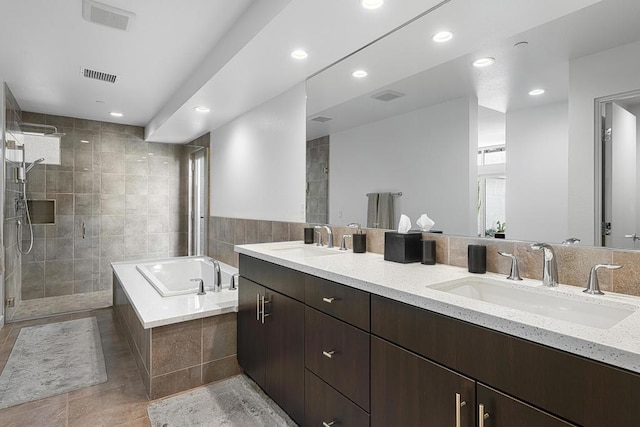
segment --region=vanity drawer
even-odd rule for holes
[[[310,275],[305,275],[305,303],[321,311],[355,326],[366,331],[370,331],[370,294],[366,292]]]
[[[239,255],[239,269],[241,276],[280,293],[300,301],[304,301],[304,273],[242,254]]]
[[[354,327],[309,307],[305,307],[305,364],[308,369],[367,411],[369,410],[370,360],[370,335]]]
[[[323,426],[323,422],[329,425],[361,427],[368,427],[370,423],[369,414],[363,410],[323,381],[307,369],[306,371],[305,380],[305,425],[310,426]]]

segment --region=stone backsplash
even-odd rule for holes
[[[624,267],[618,270],[599,270],[598,274],[601,289],[629,295],[640,296],[640,251],[631,251],[574,245],[552,244],[557,257],[559,277],[560,283],[582,287],[586,286],[591,267],[596,264],[618,264]],[[523,278],[541,280],[543,263],[542,252],[530,250],[530,242],[489,238],[476,238],[428,233],[424,233],[422,238],[436,240],[437,263],[467,268],[467,245],[472,244],[482,244],[487,246],[487,271],[508,275],[511,263],[510,259],[498,255],[499,251],[515,254],[519,261],[520,273]],[[303,230],[308,224],[300,223],[216,217],[209,217],[209,255],[233,266],[238,266],[238,255],[232,247],[236,244],[243,244],[303,240]],[[362,229],[367,235],[367,251],[382,254],[384,250],[384,234],[386,230],[372,229]],[[339,246],[343,234],[352,234],[355,230],[349,227],[331,226],[335,245]],[[347,238],[347,247],[351,249],[351,241]]]

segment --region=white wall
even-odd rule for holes
[[[594,132],[594,99],[601,97],[640,89],[640,61],[636,61],[640,54],[640,41],[574,60],[570,62],[569,109],[569,154],[568,231],[570,235],[581,238],[583,244],[592,245],[595,240],[595,227],[594,220],[595,204],[594,185],[595,181]]]
[[[506,143],[507,151],[506,174],[506,206],[507,238],[534,241],[559,242],[568,237],[568,173],[567,169],[568,155],[568,103],[562,102],[506,113]]]
[[[211,133],[210,214],[214,216],[287,221],[305,221],[305,185],[306,177],[305,132],[306,112],[305,87],[303,83],[247,113]]]
[[[396,199],[396,226],[400,213],[408,214],[414,225],[420,214],[427,213],[436,223],[434,229],[442,230],[447,233],[468,235],[476,233],[476,215],[475,208],[476,194],[477,98],[462,98],[330,135],[329,206],[329,216],[331,224],[344,224],[355,221],[366,225],[367,192],[403,192],[403,196]]]

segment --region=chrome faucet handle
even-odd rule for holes
[[[510,273],[507,279],[511,280],[515,280],[517,281],[522,280],[519,273],[519,266],[517,257],[514,255],[509,253],[503,252],[498,251],[498,254],[502,256],[511,258],[511,266]]]
[[[192,278],[194,279],[190,279],[190,281],[195,282],[199,282],[199,290],[197,294],[198,295],[205,295],[206,293],[204,287],[204,283],[203,279],[199,278]]]
[[[599,288],[599,282],[597,274],[597,269],[604,268],[612,270],[623,268],[621,265],[607,264],[596,264],[591,269],[588,281],[587,288],[582,292],[594,295],[605,295]]]
[[[346,243],[346,239],[348,238],[352,238],[352,235],[348,234],[346,234],[342,236],[340,249],[339,250],[345,251],[347,250]]]
[[[230,284],[229,286],[229,290],[237,290],[238,288],[238,282],[240,275],[241,274],[237,273],[231,276]]]
[[[314,227],[314,234],[317,235],[317,241],[316,246],[323,246],[322,241],[322,235],[320,230],[322,227],[317,225],[315,226]]]
[[[333,233],[329,225],[322,225],[322,229],[323,228],[326,230],[327,234],[327,248],[332,248],[334,247],[333,240]]]

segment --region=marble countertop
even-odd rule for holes
[[[639,309],[609,329],[602,329],[522,311],[437,290],[429,287],[443,282],[471,277],[491,278],[514,286],[514,281],[506,280],[505,276],[489,273],[483,275],[471,274],[466,269],[447,265],[423,265],[419,263],[401,264],[384,260],[382,255],[373,253],[355,254],[350,251],[340,251],[336,248],[323,250],[337,252],[330,255],[311,255],[293,249],[306,246],[301,242],[282,242],[235,246],[236,252],[274,263],[385,297],[501,332],[636,372],[640,373],[640,298],[607,292],[605,296],[593,296],[583,293],[581,287],[561,285],[557,288],[546,288],[537,290],[557,294],[577,300],[589,300],[601,305],[616,306]],[[542,287],[541,282],[526,279],[515,284],[536,290]]]
[[[141,261],[121,262],[111,263],[114,273],[122,285],[123,290],[127,295],[144,329],[156,327],[237,311],[238,299],[238,290],[231,291],[223,287],[222,292],[209,292],[205,295],[201,296],[190,294],[162,297],[155,289],[136,269],[136,265],[142,262],[148,262],[152,260],[145,260]],[[235,269],[229,265],[228,269]]]

